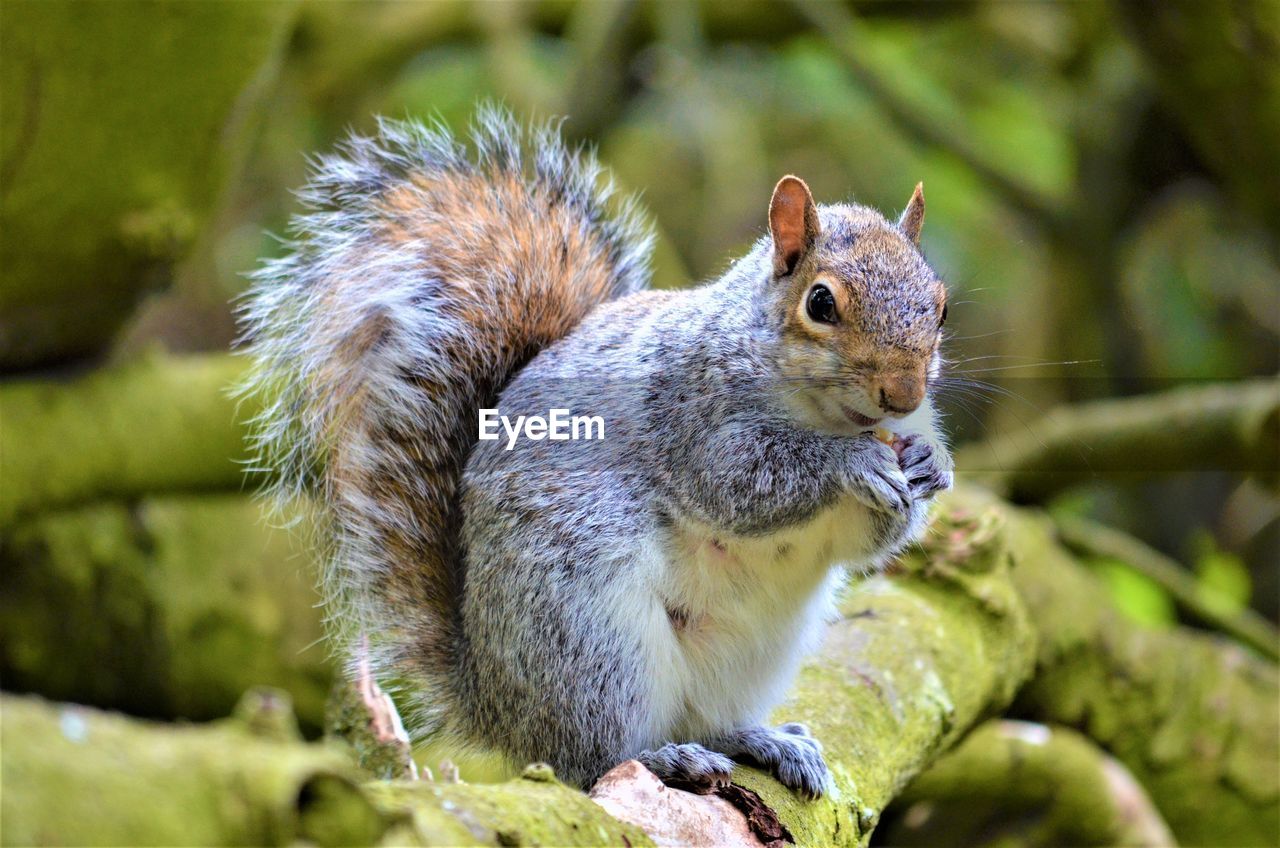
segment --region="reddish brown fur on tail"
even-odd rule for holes
[[[412,683],[406,691],[426,709],[414,712],[430,723],[448,703],[460,631],[458,619],[463,578],[457,491],[467,453],[477,436],[477,409],[493,405],[502,386],[538,351],[568,333],[600,302],[644,287],[649,243],[627,204],[614,216],[594,159],[565,149],[552,130],[524,133],[504,114],[487,110],[478,118],[470,154],[443,130],[383,121],[378,138],[351,138],[338,156],[323,158],[303,196],[314,212],[296,219],[291,253],[261,270],[244,312],[256,367],[248,390],[262,395],[266,409],[256,422],[261,459],[279,474],[278,495],[314,493],[333,552],[323,584],[334,633],[344,645],[367,634],[375,673]]]

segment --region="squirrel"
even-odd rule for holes
[[[260,463],[272,471],[277,502],[311,501],[330,551],[321,581],[331,633],[347,656],[366,653],[377,680],[397,698],[413,735],[444,734],[463,745],[501,753],[515,764],[546,761],[563,780],[586,788],[615,764],[634,757],[667,782],[726,783],[735,761],[759,765],[804,797],[819,797],[831,784],[820,744],[802,724],[764,725],[831,616],[846,571],[871,572],[922,533],[931,497],[951,484],[953,466],[928,395],[938,371],[947,291],[919,250],[925,203],[920,184],[896,223],[864,205],[817,205],[802,179],[782,177],[768,202],[768,231],[718,279],[687,291],[648,290],[650,234],[633,199],[619,202],[593,152],[566,146],[553,125],[525,127],[500,108],[480,110],[467,143],[440,125],[380,119],[375,136],[354,135],[315,162],[284,255],[255,271],[241,314],[252,364],[244,390],[262,402],[252,426]],[[479,440],[478,410],[494,407],[514,416],[566,409],[603,418],[603,440]]]

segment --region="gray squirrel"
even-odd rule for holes
[[[920,185],[896,224],[863,205],[816,205],[806,184],[791,175],[780,180],[768,205],[768,233],[716,281],[684,291],[647,291],[650,238],[632,201],[611,204],[612,189],[593,156],[565,146],[551,125],[525,129],[502,110],[480,110],[467,145],[440,126],[383,120],[375,137],[352,136],[333,154],[316,159],[286,255],[259,270],[242,309],[252,373],[245,388],[263,404],[253,426],[261,464],[273,471],[278,502],[310,501],[330,550],[322,583],[332,635],[348,657],[364,644],[377,679],[393,691],[415,736],[437,732],[520,763],[544,761],[564,780],[585,787],[622,760],[636,758],[665,781],[727,782],[734,760],[759,765],[805,797],[818,797],[830,783],[820,744],[800,724],[764,725],[831,615],[846,569],[869,573],[921,534],[932,495],[951,486],[951,460],[936,425],[927,387],[937,371],[947,292],[917,248],[925,208]],[[488,407],[514,418],[563,409],[604,419],[603,440],[525,439],[514,446],[478,438],[478,411]]]

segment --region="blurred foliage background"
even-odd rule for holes
[[[896,214],[921,180],[929,202],[923,249],[952,288],[949,349],[954,374],[976,381],[941,398],[955,440],[1001,443],[1057,404],[1277,373],[1280,362],[1280,9],[1275,2],[771,2],[618,0],[502,2],[5,2],[0,11],[0,367],[4,371],[0,504],[5,686],[160,715],[221,715],[242,687],[267,675],[263,644],[273,645],[308,728],[317,726],[326,674],[314,618],[261,599],[288,596],[304,611],[312,605],[308,559],[261,524],[229,461],[240,449],[220,387],[239,367],[220,357],[236,337],[233,301],[260,258],[277,254],[311,153],[328,149],[349,130],[370,131],[375,113],[465,126],[478,100],[496,99],[530,120],[562,115],[565,135],[596,147],[623,189],[640,193],[660,233],[654,285],[680,287],[716,274],[764,230],[769,190],[784,172],[804,176],[821,202],[852,199]],[[1278,447],[1271,443],[1247,473],[1203,467],[1156,476],[1104,472],[1055,496],[1053,510],[1124,528],[1180,563],[1203,602],[1229,613],[1251,606],[1275,621],[1279,599],[1280,508],[1272,485]],[[1163,587],[1103,556],[1096,567],[1134,618],[1160,628],[1180,615]],[[71,623],[95,619],[99,634],[68,648]],[[238,669],[214,676],[202,664]]]

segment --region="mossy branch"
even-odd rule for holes
[[[1280,776],[1275,767],[1280,758],[1280,673],[1276,665],[1224,638],[1184,628],[1151,629],[1128,620],[1111,603],[1106,587],[1054,541],[1055,529],[1046,515],[1009,509],[1008,533],[1010,549],[1038,554],[1019,559],[1013,579],[1039,633],[1036,674],[1015,702],[1014,714],[1042,722],[1068,725],[1081,731],[1122,762],[1147,790],[1181,843],[1196,845],[1263,845],[1273,843],[1280,826]],[[960,494],[970,507],[997,500],[971,489]]]
[[[284,845],[288,844],[351,845],[371,843],[383,834],[388,825],[358,785],[360,775],[338,751],[304,744],[288,730],[288,721],[264,713],[288,709],[287,698],[277,704],[255,697],[254,715],[197,726],[151,724],[82,707],[6,695],[2,701],[0,777],[0,840],[6,845]]]
[[[307,729],[320,730],[331,672],[314,583],[315,571],[294,538],[263,523],[260,507],[247,494],[169,495],[155,494],[133,502],[107,501],[21,519],[0,534],[0,674],[8,691],[35,691],[52,698],[107,707],[156,718],[210,719],[225,715],[246,687],[265,683],[289,689]]]
[[[101,499],[138,497],[147,493],[208,490],[235,491],[245,488],[246,429],[236,422],[247,420],[250,410],[239,410],[226,391],[239,378],[248,362],[226,355],[179,357],[155,356],[72,380],[16,380],[0,384],[0,457],[5,485],[0,486],[0,529],[9,525],[20,515]]]
[[[1254,649],[1272,662],[1280,660],[1280,635],[1271,623],[1248,607],[1229,613],[1224,613],[1205,601],[1191,573],[1180,564],[1128,534],[1094,521],[1076,516],[1055,516],[1060,539],[1070,548],[1081,553],[1112,558],[1123,562],[1159,585],[1189,618],[1225,634]]]
[[[910,556],[899,571],[861,584],[851,593],[821,655],[803,671],[791,702],[780,708],[778,719],[806,721],[826,744],[839,792],[816,804],[804,804],[762,773],[742,768],[736,778],[771,804],[800,843],[864,844],[881,812],[910,779],[982,717],[1002,709],[1029,673],[1034,653],[1038,671],[1017,702],[1022,715],[1078,727],[1124,763],[1142,781],[1180,839],[1199,844],[1247,844],[1274,832],[1280,821],[1276,667],[1233,645],[1183,630],[1145,631],[1119,617],[1100,586],[1059,543],[1051,523],[970,488],[947,496],[923,551]],[[222,389],[238,375],[240,363],[221,356],[204,359],[158,359],[68,383],[22,383],[3,386],[4,514],[14,516],[57,504],[180,488],[240,488],[242,470],[228,458],[241,454],[243,434]],[[543,820],[545,803],[595,813],[581,794],[551,784],[524,808],[519,800],[537,793],[519,782],[498,787],[400,788],[401,784],[375,784],[386,803],[414,808],[413,820],[455,829],[483,802],[495,817],[493,829],[474,839],[495,843]],[[1170,415],[1162,397],[1124,402],[1166,409],[1163,415],[1144,409],[1134,433],[1158,434],[1160,425],[1184,434],[1203,423],[1215,442],[1231,438],[1254,445],[1274,409],[1274,380],[1189,393],[1171,405],[1187,415]],[[129,510],[113,505],[95,521],[119,523],[121,539],[141,527]],[[153,552],[144,544],[126,558],[142,576]],[[119,558],[113,550],[84,546],[108,571]],[[77,798],[62,798],[63,818],[98,815],[74,810]],[[233,541],[243,535],[234,521],[215,533]],[[255,519],[246,498],[238,514],[246,530]],[[198,528],[171,517],[177,539]],[[253,607],[256,616],[272,617],[270,603]],[[40,477],[62,469],[68,476],[47,482]],[[5,768],[18,763],[6,747]],[[625,830],[605,830],[616,843]],[[91,753],[80,766],[92,772]]]
[[[740,767],[734,780],[760,794],[800,844],[864,845],[886,806],[917,775],[985,716],[1002,710],[1036,664],[1036,677],[1023,689],[1015,708],[1023,715],[1078,727],[1112,753],[1142,782],[1180,840],[1195,844],[1264,844],[1280,821],[1277,780],[1277,679],[1275,667],[1233,645],[1182,630],[1146,631],[1129,624],[1110,608],[1104,589],[1057,542],[1052,524],[1035,514],[1012,509],[978,490],[962,490],[947,497],[924,549],[905,559],[900,569],[854,587],[821,652],[803,671],[790,700],[774,718],[806,721],[825,744],[837,789],[818,803],[803,803],[762,772]],[[400,843],[469,843],[644,844],[635,831],[609,817],[581,793],[557,784],[536,768],[521,779],[497,786],[374,781],[363,784],[363,795],[377,810],[383,839]],[[52,764],[92,783],[97,772],[125,773],[149,786],[166,782],[148,771],[158,768],[140,741],[100,762],[95,745],[79,745],[77,758],[47,758],[46,746],[64,746],[66,730],[48,721],[23,733],[56,738],[5,748],[6,787],[12,774],[25,774],[32,792],[58,787],[56,806],[29,801],[5,810],[4,826],[55,834],[93,818],[104,835],[130,833],[129,841],[173,841],[170,831],[145,831],[151,805],[170,804],[162,788],[138,797],[113,820],[93,806],[100,794],[69,792],[55,773],[31,771]],[[197,773],[206,766],[166,736],[170,759]],[[220,778],[205,777],[209,799],[230,792]],[[334,833],[348,833],[349,823],[336,823]],[[251,756],[229,747],[227,757]],[[6,705],[5,733],[13,728]]]
[[[948,525],[949,547],[928,563],[919,558],[898,573],[863,583],[849,595],[843,619],[833,626],[821,654],[803,670],[791,701],[779,709],[778,717],[807,722],[826,746],[837,790],[822,801],[807,804],[759,771],[740,767],[735,780],[760,793],[801,844],[864,845],[885,806],[910,779],[981,717],[1004,707],[1031,669],[1034,642],[1031,625],[1010,582],[1008,557],[994,512]],[[29,797],[11,806],[6,792],[4,824],[16,834],[41,833],[47,839],[75,842],[226,842],[240,825],[216,819],[218,800],[230,792],[217,774],[264,758],[264,752],[228,743],[225,764],[210,765],[203,760],[206,730],[125,729],[123,719],[100,717],[110,731],[97,731],[98,716],[89,717],[89,740],[110,742],[108,759],[98,759],[99,746],[70,743],[53,716],[22,700],[6,702],[5,734],[20,726],[9,720],[13,712],[25,718],[19,729],[27,743],[5,747],[5,784],[22,774],[30,793],[46,792],[57,797]],[[534,769],[525,777],[496,786],[374,780],[362,793],[378,809],[388,841],[438,844],[644,844],[637,830],[614,820],[581,793],[551,781],[545,771]],[[98,775],[108,773],[111,788],[133,780],[154,789],[134,796],[112,816],[96,808],[98,794],[88,789]],[[152,808],[180,808],[184,802],[202,807],[188,835],[174,835],[173,820],[156,811],[157,830],[148,829]],[[296,830],[281,828],[250,832],[250,841],[273,845],[296,836]],[[176,798],[162,789],[169,772],[186,768],[190,776],[174,783]],[[238,789],[237,802],[253,811],[267,800],[245,799]],[[156,748],[171,752],[161,764]],[[348,834],[351,824],[343,823],[336,833]],[[202,799],[193,784],[204,781]]]
[[[735,778],[769,802],[801,845],[865,845],[883,810],[914,775],[955,742],[979,719],[1003,708],[1029,673],[1035,639],[1024,609],[1010,581],[1011,552],[1006,545],[1001,510],[992,508],[976,512],[960,509],[939,514],[927,556],[922,550],[902,562],[900,571],[857,584],[842,604],[843,619],[830,628],[821,651],[802,671],[792,698],[775,712],[776,721],[804,721],[823,742],[838,791],[817,804],[804,804],[774,781],[753,770],[740,769]]]
[[[978,846],[1018,844],[1028,846],[1145,846],[1167,848],[1176,844],[1171,832],[1143,789],[1124,766],[1081,735],[1070,729],[1017,721],[999,720],[983,724],[918,778],[897,799],[877,837],[886,845],[904,846],[951,844]]]
[[[0,370],[64,363],[106,350],[144,294],[171,280],[173,267],[195,251],[251,147],[299,2],[179,3],[159,7],[144,3],[83,4],[66,1],[0,4],[4,49],[0,54],[0,284]]]

